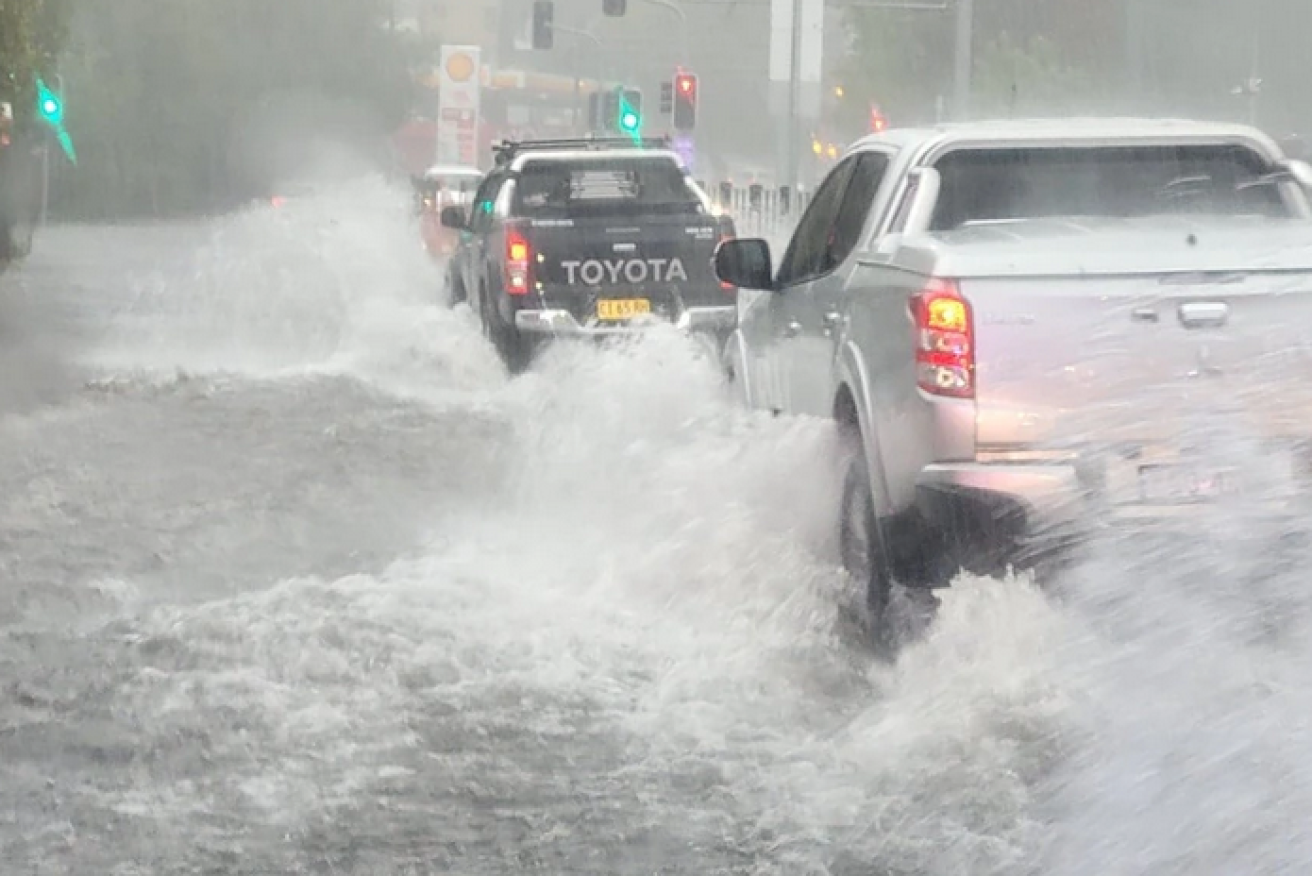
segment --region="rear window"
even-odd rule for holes
[[[462,202],[471,198],[481,182],[481,177],[461,175],[454,176],[431,176],[424,179],[418,185],[419,190],[427,197],[440,197],[457,200]]]
[[[447,176],[429,177],[424,182],[430,189],[437,190],[467,192],[471,193],[476,190],[482,178],[477,176]]]
[[[943,181],[931,230],[951,230],[968,224],[1035,218],[1074,217],[1134,217],[1189,214],[1283,216],[1289,215],[1277,187],[1265,176],[1270,170],[1260,156],[1240,145],[977,149],[949,153],[935,165]]]
[[[549,160],[528,162],[518,174],[513,214],[529,218],[571,218],[636,214],[701,214],[705,209],[680,165],[666,159],[625,158],[578,162],[554,161]]]

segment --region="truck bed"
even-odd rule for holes
[[[937,276],[954,278],[973,313],[975,354],[975,447],[977,454],[1047,451],[1118,458],[1137,467],[1193,455],[1262,454],[1296,463],[1312,436],[1312,228],[1303,221],[1239,220],[1181,220],[1175,227],[1141,227],[1133,222],[1082,224],[1077,220],[977,227],[936,235],[921,252]]]

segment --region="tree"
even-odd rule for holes
[[[19,121],[31,118],[34,92],[33,82],[37,73],[52,70],[66,32],[65,26],[67,9],[65,0],[0,0],[0,100],[11,102]]]
[[[23,257],[30,248],[40,206],[40,187],[38,138],[43,132],[33,124],[36,77],[52,68],[64,33],[64,0],[0,0],[0,100],[10,105],[13,115],[12,141],[0,144],[0,271],[12,260]]]
[[[1022,45],[1005,31],[990,42],[979,54],[975,64],[972,105],[977,114],[989,117],[1022,117],[1051,116],[1090,111],[1103,105],[1110,98],[1106,81],[1069,61],[1068,56],[1055,42],[1040,35],[1032,36]]]
[[[1123,0],[992,0],[976,3],[973,46],[973,100],[975,115],[1010,114],[1017,112],[1068,112],[1106,103],[1106,97],[1124,85],[1117,69],[1124,59]],[[955,55],[955,21],[951,7],[942,12],[866,9],[849,11],[854,46],[843,73],[854,111],[864,113],[868,102],[878,103],[898,125],[934,121],[939,97],[951,104]]]
[[[56,185],[57,205],[65,212],[87,217],[192,212],[221,208],[266,191],[271,180],[302,159],[304,146],[327,129],[362,152],[381,141],[403,113],[409,95],[403,62],[386,27],[387,5],[383,0],[278,0],[71,0],[74,10],[64,68],[69,87],[69,127],[79,145],[79,170]]]
[[[863,124],[868,105],[875,102],[900,126],[934,121],[937,97],[949,97],[951,84],[953,39],[952,20],[946,15],[902,10],[854,9],[848,13],[853,35],[852,50],[842,68],[847,96],[843,103],[852,118],[844,119],[848,127]]]

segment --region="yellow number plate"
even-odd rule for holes
[[[597,301],[597,317],[602,320],[621,320],[651,313],[650,301],[646,299],[617,299],[613,300],[603,299]]]

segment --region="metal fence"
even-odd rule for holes
[[[771,187],[760,184],[741,186],[727,182],[707,184],[699,182],[703,189],[709,194],[716,205],[733,218],[739,235],[765,237],[775,241],[786,239],[809,203],[812,192],[807,191],[795,192],[786,187]]]

